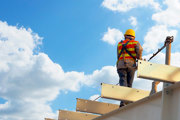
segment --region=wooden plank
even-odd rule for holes
[[[85,112],[100,114],[104,114],[110,112],[119,108],[119,105],[107,103],[99,102],[98,101],[86,100],[77,98],[76,111]]]
[[[127,105],[109,113],[105,114],[103,114],[102,116],[92,119],[95,120],[162,120],[160,119],[161,113],[161,98],[162,92],[160,92],[153,95],[140,100]],[[174,120],[180,120],[178,119],[171,119]],[[174,112],[177,113],[178,115],[178,112]]]
[[[138,63],[138,72],[137,77],[140,78],[150,79],[159,81],[164,82],[168,82],[172,83],[179,82],[180,80],[180,68],[178,67],[176,67],[168,65],[158,64],[152,63],[145,61],[139,60]]]
[[[147,91],[138,89],[125,87],[116,85],[104,84],[102,84],[101,97],[104,98],[112,99],[117,100],[131,101],[133,102],[141,99],[150,95],[148,94],[151,92]]]
[[[99,117],[99,115],[90,114],[86,113],[77,112],[62,110],[59,111],[59,116],[58,120],[89,120],[93,119],[97,117]]]
[[[122,107],[119,109],[103,115],[92,120],[164,120],[162,115],[161,113],[163,108],[162,105],[162,95],[163,97],[162,91],[145,98],[131,104],[129,104],[126,106]],[[180,106],[180,82],[177,83],[172,85],[165,88],[165,90],[170,90],[171,93],[167,93],[172,97],[169,97],[170,102],[169,100],[170,105],[168,106],[169,112],[165,115],[172,118],[168,119],[169,120],[180,120]]]
[[[47,120],[54,120],[56,119],[46,118],[44,119]]]

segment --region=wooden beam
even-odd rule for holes
[[[133,103],[127,105],[109,113],[105,114],[102,115],[102,116],[92,119],[95,120],[160,120],[161,112],[161,99],[162,91],[151,96],[145,98]],[[172,119],[175,120],[180,120],[178,119]],[[178,112],[174,112],[177,113],[179,116]]]
[[[125,87],[116,85],[104,84],[102,83],[101,97],[104,98],[112,99],[117,100],[132,101],[133,101],[133,102],[141,99],[150,95],[148,94],[151,92],[147,91],[146,91],[138,89]]]
[[[44,119],[47,120],[54,120],[56,119],[46,118]]]
[[[138,70],[137,77],[140,78],[150,79],[159,81],[164,82],[168,82],[172,83],[179,82],[180,80],[180,68],[178,67],[176,67],[168,65],[158,64],[152,63],[145,61],[139,60],[138,63]]]
[[[58,120],[89,120],[93,119],[97,117],[99,117],[99,115],[90,114],[86,113],[77,112],[62,110],[59,111],[59,116]]]
[[[86,100],[77,98],[76,111],[85,112],[100,114],[104,114],[110,112],[119,108],[119,105],[107,103],[99,102],[98,101]]]

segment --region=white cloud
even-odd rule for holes
[[[100,95],[98,94],[94,95],[89,97],[91,98],[88,99],[93,100],[97,99],[96,101],[100,100],[98,99],[96,98],[99,98]]]
[[[49,102],[53,100],[58,96],[60,91],[79,91],[81,87],[85,85],[90,86],[100,86],[100,83],[104,82],[107,83],[117,83],[118,79],[115,66],[106,66],[99,70],[95,70],[92,74],[86,75],[82,72],[71,71],[69,72],[64,72],[61,66],[55,63],[49,58],[47,54],[39,52],[38,51],[35,55],[33,51],[42,43],[42,38],[40,37],[30,29],[27,29],[23,27],[19,28],[15,26],[11,26],[4,22],[0,21],[0,69],[0,97],[8,101],[4,104],[0,104],[0,119],[7,120],[32,120],[36,119],[38,120],[42,119],[46,117],[50,117],[54,118],[57,117],[57,113],[53,113],[51,108]]]
[[[180,11],[180,6],[179,8],[180,4],[180,1],[178,0],[165,0],[164,3],[166,6],[167,4],[167,9],[165,10],[160,11],[154,14],[153,13],[152,19],[161,24],[163,24],[176,27],[178,26],[179,28],[180,24],[180,13],[179,15]]]
[[[52,62],[46,54],[42,53],[35,55],[34,56],[34,52],[40,43],[41,44],[42,38],[35,33],[33,33],[31,29],[26,29],[23,27],[18,28],[18,27],[9,25],[5,22],[0,21],[0,63],[1,61],[0,70],[1,83],[0,86],[0,97],[5,99],[8,101],[4,104],[0,104],[0,119],[7,120],[11,119],[16,120],[26,119],[30,120],[35,119],[40,119],[44,118],[46,114],[51,116],[55,116],[47,102],[54,99],[58,95],[61,84],[59,84],[62,78],[61,77],[63,71],[60,66]]]
[[[97,86],[99,86],[102,82],[104,83],[115,84],[119,82],[118,77],[117,71],[115,66],[106,66],[104,67],[100,70],[95,70],[92,74],[87,76],[88,80],[89,80],[89,84],[93,84]]]
[[[141,7],[149,7],[149,6],[155,9],[156,10],[160,10],[160,6],[158,2],[156,2],[153,0],[104,0],[102,4],[102,6],[103,6],[113,11],[124,12],[126,12],[134,8]]]
[[[119,30],[115,28],[108,28],[108,30],[104,35],[102,39],[103,41],[108,43],[112,45],[115,45],[118,41],[122,40],[124,36],[122,32]]]
[[[164,45],[164,42],[166,38],[166,36],[172,36],[176,37],[177,33],[177,30],[169,29],[168,30],[167,26],[163,25],[156,25],[149,29],[144,39],[144,41],[143,48],[145,48],[144,50],[147,52],[151,52],[157,50]]]
[[[130,22],[132,26],[136,26],[138,24],[137,21],[136,17],[130,16],[130,18],[128,19]]]

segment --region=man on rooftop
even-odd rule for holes
[[[120,86],[132,87],[133,79],[134,79],[134,75],[136,68],[136,60],[138,59],[142,59],[142,53],[143,49],[138,41],[135,40],[135,31],[131,29],[129,29],[124,33],[125,40],[119,42],[117,48],[117,61],[116,65],[117,69],[117,72],[119,76],[119,82]],[[124,106],[124,105],[128,104],[127,102],[123,101],[121,101],[120,107]]]

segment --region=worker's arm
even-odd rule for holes
[[[142,55],[143,49],[139,42],[138,42],[136,46],[135,45],[135,50],[137,55],[137,59],[143,60],[142,59]]]

